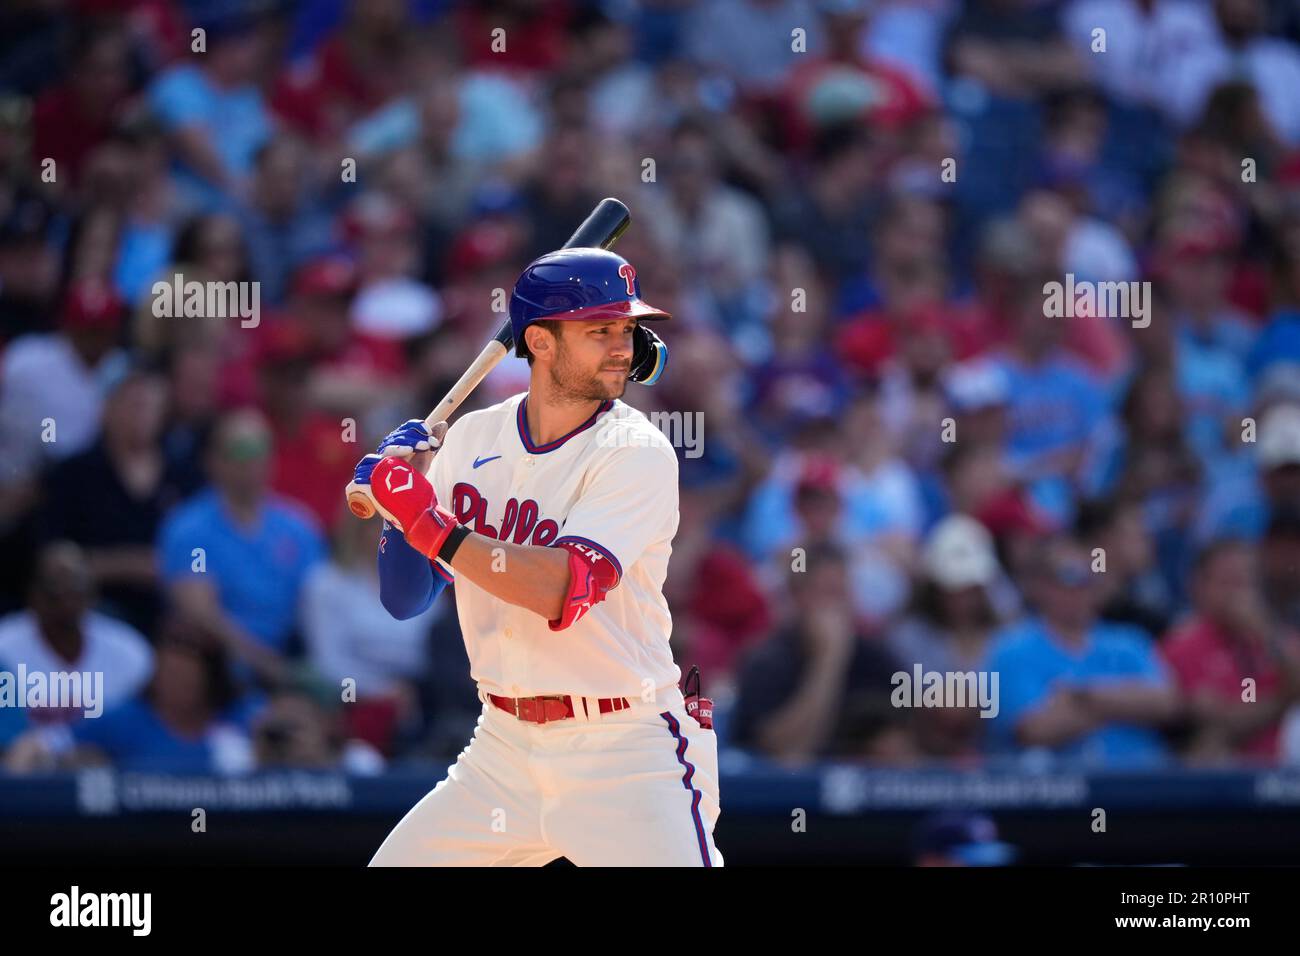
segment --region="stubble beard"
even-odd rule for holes
[[[625,375],[613,380],[600,373],[588,373],[575,367],[563,345],[557,343],[556,359],[549,370],[553,399],[558,403],[577,404],[593,401],[602,401],[621,398],[626,390],[627,379]]]

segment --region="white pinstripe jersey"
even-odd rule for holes
[[[544,617],[501,600],[462,577],[454,586],[458,614],[473,675],[482,690],[513,697],[546,694],[568,694],[603,697],[636,696],[681,680],[670,650],[671,617],[662,589],[678,521],[678,462],[670,442],[643,414],[620,400],[603,401],[593,416],[568,435],[539,447],[529,437],[524,392],[486,409],[465,414],[448,429],[428,475],[440,503],[475,532],[516,543],[545,546],[569,539],[588,545],[612,562],[620,577],[606,597],[565,630],[553,631]]]

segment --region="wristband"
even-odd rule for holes
[[[460,524],[450,512],[435,503],[416,518],[405,531],[406,542],[417,551],[431,559],[436,558],[449,536]]]
[[[449,532],[438,553],[437,557],[445,563],[450,565],[453,557],[463,541],[471,532],[469,528],[463,525],[458,525]]]

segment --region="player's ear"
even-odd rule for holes
[[[525,328],[524,333],[525,343],[529,351],[536,357],[549,354],[554,340],[550,330],[534,324]]]

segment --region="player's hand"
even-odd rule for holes
[[[371,486],[374,468],[387,459],[376,453],[370,453],[361,458],[355,467],[353,481],[370,499],[381,516],[388,522],[404,533],[405,529],[395,517],[377,501]]]
[[[386,513],[390,514],[403,529],[410,528],[418,518],[436,502],[433,487],[426,477],[413,468],[410,463],[394,457],[366,456],[377,459],[370,469],[369,481],[371,496]]]
[[[459,523],[456,518],[438,504],[432,483],[410,463],[396,457],[381,457],[369,471],[369,492],[381,514],[403,531],[407,543],[430,558],[436,557],[447,536]]]
[[[447,422],[441,422],[429,429],[421,419],[411,419],[396,428],[381,440],[376,450],[381,457],[398,457],[409,461],[422,474],[427,474],[432,461],[433,456],[440,447],[448,427]]]
[[[440,446],[448,426],[446,422],[440,422],[430,430],[422,419],[411,419],[391,431],[380,442],[376,450],[382,457],[409,458],[418,453],[436,451]]]

